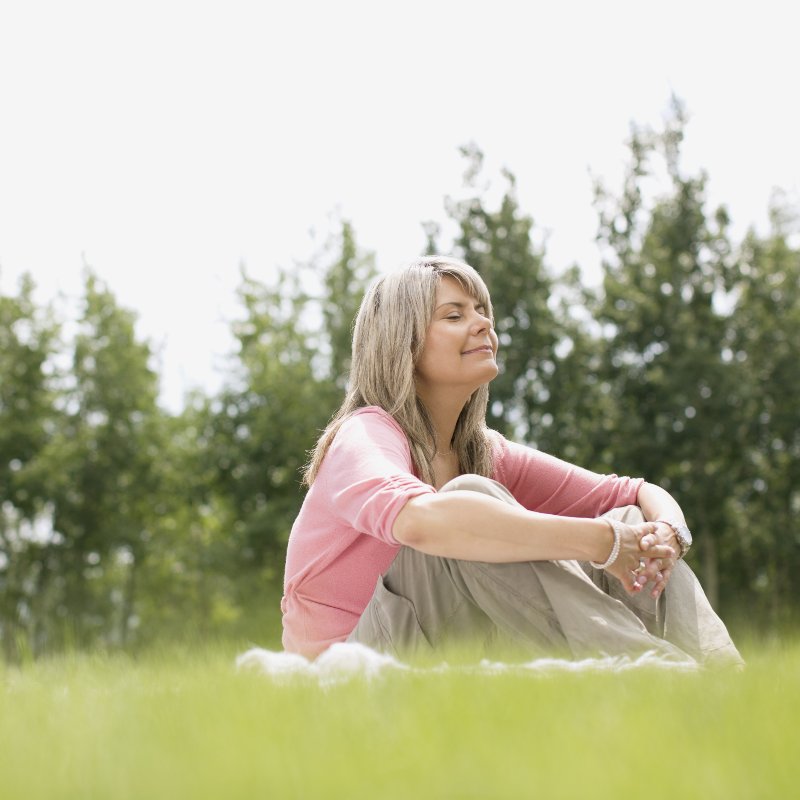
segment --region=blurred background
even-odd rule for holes
[[[492,292],[501,344],[501,375],[493,385],[489,423],[508,435],[594,470],[641,476],[667,487],[683,505],[697,542],[688,559],[734,634],[777,636],[791,628],[800,606],[795,577],[800,571],[800,113],[795,102],[797,13],[784,3],[656,3],[298,2],[34,2],[4,2],[0,16],[0,636],[3,657],[13,662],[70,648],[138,649],[165,642],[223,638],[277,647],[284,544],[302,498],[299,475],[308,450],[341,401],[348,367],[350,324],[371,277],[425,251],[460,255],[480,271]]]

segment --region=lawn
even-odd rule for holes
[[[800,644],[742,647],[749,666],[743,673],[707,672],[691,674],[644,669],[615,674],[483,675],[460,671],[415,674],[391,673],[370,682],[362,678],[327,687],[307,678],[280,684],[258,674],[235,671],[236,648],[221,646],[149,654],[138,657],[78,655],[0,669],[0,796],[5,800],[200,798],[631,798],[765,798],[795,796],[800,780]]]

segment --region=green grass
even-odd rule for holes
[[[9,799],[98,798],[415,798],[765,798],[794,796],[800,779],[800,644],[743,647],[749,665],[744,673],[716,672],[685,674],[646,670],[618,674],[478,675],[462,673],[389,675],[370,683],[360,679],[326,688],[306,679],[279,686],[262,676],[234,671],[235,647],[129,657],[79,655],[0,670],[0,798]]]

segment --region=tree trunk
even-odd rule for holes
[[[133,559],[130,565],[124,593],[121,612],[120,629],[120,644],[124,649],[128,643],[130,627],[130,621],[133,615],[135,605],[136,591],[136,582],[138,563],[138,558],[133,553]]]

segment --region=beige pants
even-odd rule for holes
[[[617,579],[587,563],[570,560],[508,563],[486,563],[431,556],[404,546],[386,573],[378,581],[375,592],[348,640],[401,656],[421,652],[433,652],[455,643],[478,642],[486,654],[511,647],[529,657],[557,655],[576,658],[604,655],[640,655],[648,650],[669,661],[695,660],[702,663],[739,664],[743,662],[719,617],[715,614],[690,568],[680,560],[672,573],[668,587],[657,602],[646,591],[629,596]],[[507,489],[495,481],[475,475],[463,475],[446,484],[440,491],[477,490],[514,505],[516,501]],[[644,520],[640,509],[635,505],[610,511],[608,515],[632,524]]]

